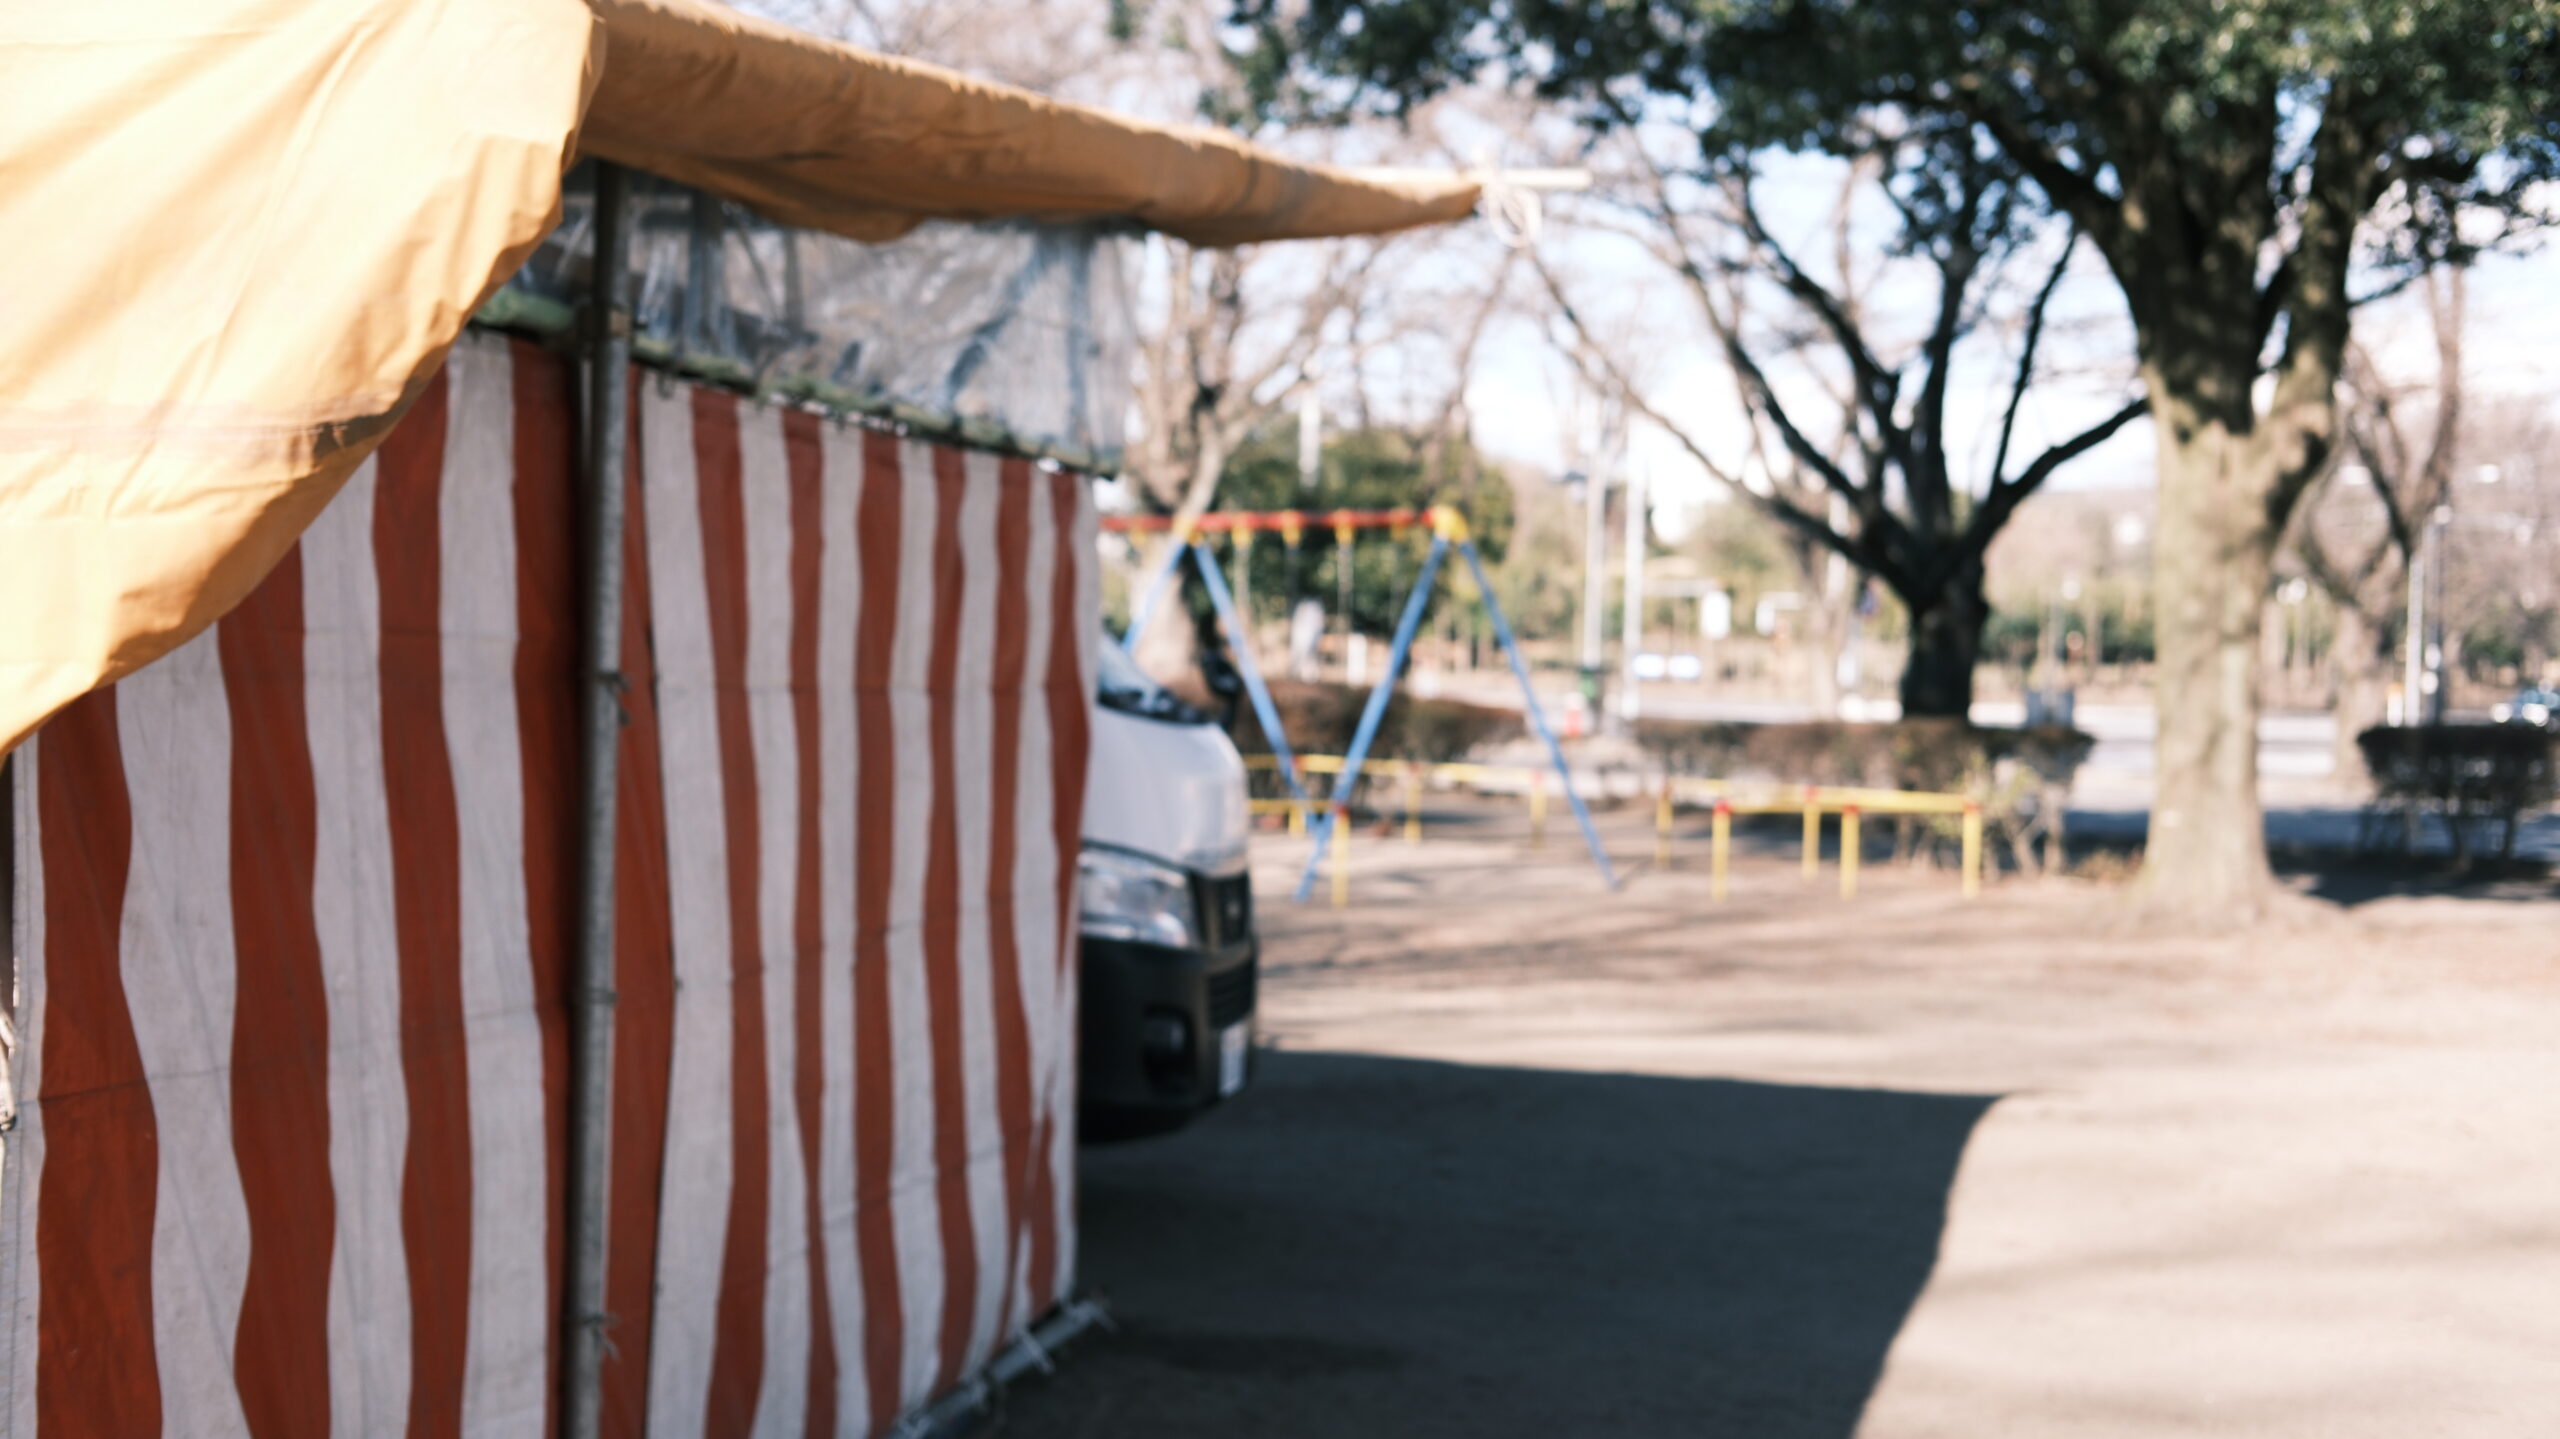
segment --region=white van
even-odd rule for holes
[[[1241,1090],[1250,1078],[1258,956],[1248,864],[1251,817],[1242,757],[1214,719],[1157,685],[1107,636],[1101,646],[1080,868],[1081,1098],[1084,1133],[1099,1140],[1168,1132]]]

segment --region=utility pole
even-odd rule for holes
[[[2431,593],[2428,603],[2431,613],[2427,618],[2425,722],[2432,725],[2444,724],[2449,700],[2449,686],[2445,663],[2446,557],[2446,533],[2452,518],[2451,506],[2439,504],[2431,513],[2425,544],[2430,557],[2427,579]]]
[[[2409,562],[2404,630],[2404,667],[2400,723],[2413,726],[2421,723],[2426,613],[2425,594],[2431,536],[2423,535]]]
[[[1640,703],[1636,663],[1643,646],[1644,568],[1649,530],[1647,476],[1644,467],[1630,464],[1626,482],[1622,632],[1622,676],[1618,714],[1630,731],[1639,717]]]
[[[1311,374],[1301,392],[1297,432],[1299,481],[1301,492],[1312,492],[1318,485],[1321,463],[1321,401]]]
[[[1603,670],[1607,485],[1605,473],[1594,473],[1583,477],[1586,517],[1584,594],[1581,609],[1580,668],[1585,699],[1593,707],[1592,720],[1597,724]]]

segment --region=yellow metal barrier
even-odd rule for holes
[[[1960,817],[1962,894],[1977,898],[1982,884],[1984,821],[1980,803],[1960,795],[1853,787],[1808,786],[1739,797],[1728,781],[1666,776],[1655,792],[1655,867],[1673,868],[1676,807],[1704,802],[1712,808],[1711,891],[1721,902],[1728,892],[1733,815],[1800,814],[1802,822],[1801,873],[1808,882],[1819,877],[1824,815],[1840,814],[1841,897],[1853,900],[1860,882],[1862,822],[1867,815],[1950,815]],[[1547,820],[1549,772],[1543,767],[1453,763],[1402,762],[1400,786],[1405,841],[1417,845],[1422,835],[1422,802],[1426,783],[1477,785],[1495,781],[1518,784],[1527,801],[1531,848],[1542,845]],[[1287,814],[1292,836],[1305,835],[1310,814],[1324,806],[1318,802],[1268,797],[1249,801],[1254,814]],[[1331,866],[1335,903],[1348,904],[1347,806],[1334,806],[1336,837]],[[1301,775],[1339,775],[1345,764],[1341,755],[1297,755]],[[1250,770],[1277,771],[1277,758],[1268,754],[1244,757]]]
[[[1732,807],[1729,800],[1719,797],[1714,802],[1711,826],[1711,899],[1722,903],[1727,897],[1727,876],[1729,856]]]
[[[1803,831],[1801,869],[1803,878],[1808,882],[1818,878],[1821,835],[1821,810],[1815,798],[1816,791],[1811,787],[1806,787],[1803,801]]]
[[[1983,829],[1982,811],[1978,803],[1968,801],[1964,806],[1962,822],[1962,879],[1963,893],[1966,898],[1976,897],[1980,893]]]
[[[1331,851],[1331,891],[1333,908],[1347,908],[1349,894],[1349,867],[1350,827],[1348,805],[1336,804],[1333,808]]]

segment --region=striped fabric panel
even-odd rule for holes
[[[1084,692],[1064,725],[1049,685],[1027,679],[1036,655],[1044,679],[1083,683],[1092,519],[1083,483],[1017,463],[835,426],[705,389],[642,390],[640,475],[675,981],[663,1022],[624,996],[624,1023],[666,1028],[663,1137],[627,1109],[616,1149],[659,1147],[645,1406],[621,1413],[619,1433],[874,1433],[980,1365],[1036,1317],[1055,1290],[1029,1283],[1030,1255],[1059,1249],[1055,1180],[1032,1177],[1064,1132],[1073,1094],[1052,1077],[1073,1053],[1066,947],[1053,783],[1029,806],[1019,776],[1069,768],[1080,815]],[[1070,596],[1063,613],[1031,597]]]
[[[542,350],[476,335],[254,597],[191,646],[66,711],[20,753],[12,814],[22,1010],[12,1079],[20,1111],[0,1169],[0,1435],[544,1434],[555,1424],[577,717],[572,371]],[[1069,911],[1093,651],[1093,511],[1081,480],[674,386],[636,382],[622,787],[606,1426],[614,1434],[874,1434],[980,1365],[1056,1300],[1071,1276],[1073,974]]]

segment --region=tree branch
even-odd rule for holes
[[[1995,489],[2005,481],[2016,421],[2035,374],[2035,364],[2050,302],[2064,279],[2081,234],[2075,225],[2066,237],[2065,245],[2035,296],[2026,315],[2020,356],[2001,424],[1990,472],[1991,488]]]
[[[1985,94],[1981,75],[1965,75],[1952,80],[1950,93],[1954,109],[1984,130],[2010,159],[2114,262],[2121,260],[2125,231],[2121,203],[2104,192],[2091,177],[2067,164],[2055,149],[2033,135]]]
[[[1958,544],[1943,552],[1942,562],[1932,570],[1940,583],[1983,558],[1991,542],[2018,507],[2064,465],[2099,445],[2148,412],[2148,397],[2132,400],[2105,419],[2043,452],[2012,481],[1996,481],[1980,506],[1976,507]]]
[[[1763,224],[1752,198],[1748,174],[1735,178],[1726,188],[1745,235],[1766,255],[1783,287],[1822,322],[1849,362],[1865,407],[1872,415],[1889,448],[1897,448],[1895,422],[1900,377],[1879,363],[1846,304],[1804,270]]]
[[[1567,349],[1568,358],[1587,380],[1604,385],[1619,401],[1669,434],[1714,480],[1793,532],[1841,556],[1859,569],[1878,573],[1897,568],[1890,557],[1873,554],[1874,544],[1839,532],[1823,520],[1776,493],[1774,481],[1769,492],[1756,489],[1711,456],[1687,429],[1654,406],[1598,343],[1548,267],[1532,253],[1531,261],[1577,341]],[[1800,463],[1805,460],[1800,434],[1788,446]],[[1837,474],[1836,467],[1817,455],[1811,467]]]

